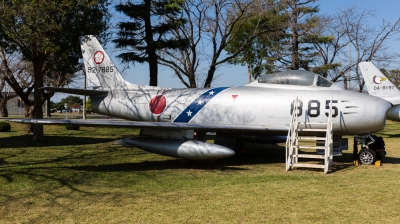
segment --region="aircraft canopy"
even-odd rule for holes
[[[258,80],[258,83],[281,84],[290,85],[311,86],[328,87],[329,87],[333,84],[332,83],[321,76],[317,74],[308,71],[294,70],[290,70],[288,71],[279,72],[275,73],[261,76]]]

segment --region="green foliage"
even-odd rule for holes
[[[328,64],[316,67],[312,69],[312,73],[313,72],[317,74],[321,74],[320,75],[326,78],[326,74],[328,74],[328,71],[331,70],[332,70],[338,67],[342,66],[342,64],[340,63],[330,63],[332,64]]]
[[[400,69],[395,69],[387,71],[386,69],[381,69],[381,72],[396,86],[399,90],[400,88]]]
[[[11,125],[9,123],[2,121],[0,121],[0,132],[7,132],[11,130]]]
[[[101,0],[83,0],[49,1],[44,0],[30,1],[17,0],[1,2],[0,9],[4,14],[0,21],[0,35],[5,39],[7,43],[17,46],[25,60],[36,62],[41,59],[46,61],[44,71],[48,72],[53,71],[61,72],[61,75],[67,73],[73,73],[80,69],[79,59],[81,58],[80,46],[78,37],[87,34],[99,35],[104,34],[108,26],[107,13],[108,15],[107,1]]]
[[[86,110],[87,112],[91,112],[92,111],[91,104],[91,99],[90,96],[86,102],[86,106],[85,104]]]
[[[312,66],[315,59],[320,54],[315,44],[324,44],[332,42],[335,38],[332,36],[322,36],[315,28],[319,26],[320,20],[316,14],[318,11],[318,7],[313,5],[317,0],[305,1],[287,1],[269,0],[265,2],[264,10],[255,10],[245,23],[237,27],[234,27],[239,35],[234,36],[229,46],[225,49],[228,53],[233,54],[239,50],[242,51],[230,62],[236,64],[247,64],[251,68],[252,76],[255,78],[261,74],[289,68],[321,71],[336,68],[338,64],[329,65],[319,68],[313,68]],[[253,39],[251,44],[243,47],[243,43],[260,30],[263,30],[260,35]],[[258,26],[258,30],[254,30]]]
[[[65,106],[63,105],[67,104],[68,106],[68,108],[73,108],[77,106],[75,105],[83,105],[83,98],[82,100],[79,96],[75,96],[71,95],[65,98],[62,98],[60,102],[56,104],[55,103],[55,108],[59,109],[57,110],[64,109],[65,109]]]
[[[79,130],[80,128],[80,126],[78,125],[67,125],[65,126],[66,130]]]
[[[280,5],[271,0],[266,1],[264,10],[260,13],[259,9],[253,10],[248,10],[251,14],[244,23],[240,23],[233,27],[235,35],[232,36],[229,45],[224,49],[230,54],[236,54],[240,49],[240,53],[229,63],[238,64],[246,64],[250,66],[253,78],[256,78],[264,72],[272,72],[276,70],[276,66],[274,64],[277,59],[274,55],[272,49],[276,49],[273,44],[284,38],[286,15],[282,14],[280,10]],[[252,39],[251,44],[244,44]],[[257,34],[255,38],[253,34]]]
[[[118,23],[119,30],[117,34],[119,37],[113,40],[117,47],[126,51],[116,56],[124,62],[131,63],[139,62],[140,63],[148,62],[150,73],[150,85],[157,85],[157,76],[158,71],[157,67],[158,51],[165,49],[180,49],[185,48],[188,44],[188,39],[176,39],[170,36],[171,31],[177,29],[185,24],[186,20],[182,18],[181,13],[182,7],[184,0],[163,0],[155,1],[145,0],[136,4],[129,2],[117,5],[116,10],[128,16],[130,20]]]
[[[98,35],[105,35],[108,27],[108,0],[66,0],[60,1],[38,0],[31,1],[19,0],[5,0],[0,2],[0,44],[8,49],[13,45],[17,55],[33,67],[33,72],[29,78],[33,81],[33,85],[27,87],[25,82],[20,80],[19,77],[12,76],[7,77],[7,81],[14,90],[23,99],[26,106],[25,114],[29,117],[43,118],[42,103],[43,94],[39,88],[43,86],[45,76],[52,73],[51,80],[64,80],[66,74],[73,74],[81,69],[80,57],[82,58],[79,37],[87,34]],[[40,125],[34,127],[33,140],[43,140],[43,129]],[[34,93],[34,101],[28,100],[27,96],[30,92]],[[64,85],[66,82],[57,82],[58,87]],[[34,107],[28,111],[28,105]]]

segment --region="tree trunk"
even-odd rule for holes
[[[50,103],[50,99],[47,99],[46,102],[46,117],[51,117],[51,112]]]
[[[40,90],[39,90],[43,85],[43,81],[42,70],[44,62],[45,54],[43,54],[43,58],[37,63],[34,63],[34,75],[35,79],[34,86],[34,117],[39,119],[43,118],[42,101],[42,94]],[[33,127],[33,140],[36,141],[42,141],[44,136],[43,129],[43,125],[34,124]]]
[[[24,103],[23,106],[24,110],[24,114],[25,118],[34,118],[34,106],[28,105]],[[33,134],[33,125],[31,124],[26,124],[25,127],[25,134]]]
[[[299,63],[300,65],[299,58],[299,37],[297,28],[298,24],[297,25],[298,20],[297,1],[293,1],[292,4],[292,18],[293,20],[291,25],[292,27],[292,57],[291,70],[299,70]]]
[[[248,83],[252,82],[252,75],[251,66],[250,62],[245,63],[247,64],[248,79]]]
[[[208,88],[211,87],[211,82],[212,84],[214,73],[215,75],[216,67],[214,63],[213,62],[211,66],[210,64],[210,68],[209,68],[207,76],[204,84],[204,88]]]
[[[0,98],[0,116],[3,117],[8,117],[7,101],[5,98],[1,97]]]
[[[147,8],[147,10],[146,15],[144,19],[145,25],[145,30],[147,49],[146,49],[148,56],[150,78],[149,85],[152,86],[157,86],[158,82],[158,65],[157,58],[156,49],[154,45],[153,36],[152,26],[150,14],[151,6],[151,0],[145,0],[145,4]]]
[[[193,88],[197,88],[197,85],[195,77],[196,77],[194,72],[192,69],[189,73],[188,80],[189,78],[189,84],[190,86],[188,87]]]

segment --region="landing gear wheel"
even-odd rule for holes
[[[359,160],[360,164],[363,164],[370,165],[374,164],[377,159],[377,155],[376,154],[373,150],[369,149],[362,149],[359,154]]]

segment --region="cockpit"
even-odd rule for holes
[[[261,76],[258,80],[258,83],[278,84],[285,85],[309,86],[326,87],[330,87],[334,84],[321,76],[317,74],[308,71],[294,70],[289,70]]]

